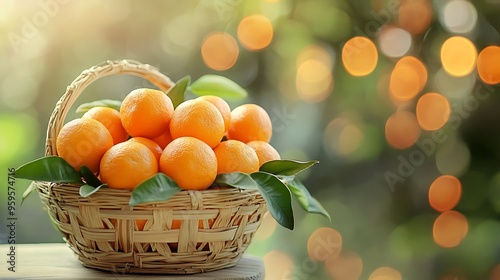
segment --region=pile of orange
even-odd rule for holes
[[[106,107],[95,107],[86,112],[83,117],[69,122],[63,126],[56,140],[57,153],[78,171],[83,164],[90,168],[109,188],[132,189],[160,171],[171,178],[183,189],[194,190],[202,190],[210,187],[218,174],[237,172],[250,173],[258,171],[260,166],[267,161],[280,159],[279,153],[269,144],[272,134],[272,124],[269,116],[263,108],[254,104],[244,104],[231,110],[227,102],[220,97],[208,95],[182,102],[175,110],[170,98],[162,91],[150,89],[137,89],[129,93],[123,101],[119,111]]]

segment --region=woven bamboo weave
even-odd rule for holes
[[[85,266],[98,269],[123,273],[166,274],[190,274],[221,269],[235,265],[247,248],[254,234],[260,225],[263,215],[267,210],[266,204],[258,191],[229,188],[212,188],[202,191],[181,191],[167,201],[143,204],[132,207],[128,205],[132,191],[105,188],[86,198],[79,196],[79,186],[66,184],[35,182],[41,201],[46,204],[51,219],[63,234],[66,242]],[[172,81],[152,66],[129,60],[121,61],[108,61],[84,71],[73,82],[58,102],[49,122],[46,143],[46,155],[57,155],[55,141],[70,108],[77,98],[88,85],[102,77],[123,74],[135,75],[146,79],[164,92],[174,85]],[[144,230],[139,230],[136,220],[145,221]]]

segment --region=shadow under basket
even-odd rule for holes
[[[232,188],[212,188],[201,191],[181,191],[166,201],[129,206],[132,191],[103,188],[86,198],[79,196],[79,186],[66,184],[35,182],[41,201],[45,203],[52,221],[63,234],[68,245],[76,254],[84,266],[97,269],[122,273],[165,274],[191,274],[217,270],[235,265],[244,253],[260,224],[267,207],[265,202],[257,190],[243,190]],[[130,60],[119,61],[107,61],[84,71],[72,82],[56,105],[49,121],[46,142],[46,156],[57,155],[56,146],[57,136],[63,125],[66,116],[75,101],[87,86],[102,77],[125,74],[137,76],[146,79],[165,93],[174,83],[155,68],[149,65]]]
[[[90,197],[84,198],[80,196],[78,186],[73,186],[50,183],[36,183],[38,191],[43,203],[47,204],[49,214],[52,220],[65,237],[65,241],[76,254],[84,266],[97,269],[122,273],[165,274],[191,274],[212,271],[233,266],[237,263],[249,245],[254,234],[258,228],[267,209],[265,202],[257,191],[241,190],[233,188],[219,188],[202,191],[182,191],[165,202],[144,204],[132,207],[128,205],[131,191],[111,189],[101,189]]]

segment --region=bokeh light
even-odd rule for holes
[[[490,279],[488,280],[499,280],[500,278],[500,263],[496,265],[495,266],[491,272],[490,277]]]
[[[478,57],[477,64],[477,68],[479,76],[484,83],[489,84],[496,84],[500,83],[500,46],[488,46],[481,51]]]
[[[294,263],[290,256],[282,252],[277,250],[273,250],[264,255],[263,259],[265,271],[265,280],[286,279],[291,273],[294,267]]]
[[[435,130],[439,129],[445,125],[449,118],[451,109],[447,98],[437,93],[428,93],[420,97],[417,104],[416,109],[416,115],[418,122],[422,129],[427,130]]]
[[[240,22],[237,29],[238,38],[242,45],[247,49],[253,51],[264,49],[266,47],[271,43],[273,36],[273,27],[271,22],[266,16],[259,14],[244,17]]]
[[[405,56],[397,62],[391,74],[389,85],[389,91],[391,99],[396,103],[408,101],[412,99],[425,87],[427,80],[427,69],[421,61],[415,57],[411,56]]]
[[[436,219],[433,226],[433,238],[436,244],[441,247],[446,248],[450,248],[458,246],[466,236],[468,231],[468,224],[467,220],[464,215],[458,212],[454,211],[447,211],[440,214]]]
[[[402,276],[400,272],[397,270],[393,268],[389,267],[380,267],[373,271],[368,280],[402,280]]]
[[[387,142],[393,147],[397,149],[405,149],[410,147],[415,144],[418,139],[420,135],[421,131],[420,127],[414,114],[406,111],[401,110],[396,112],[388,118],[385,127],[385,134]]]
[[[307,243],[307,251],[310,258],[317,261],[325,261],[328,259],[337,258],[342,250],[342,238],[339,232],[332,228],[327,228],[325,227],[316,229],[310,236]]]
[[[460,77],[466,76],[471,73],[474,69],[476,65],[477,55],[477,51],[475,45],[468,39],[464,37],[460,36],[455,36],[447,39],[442,45],[440,54],[441,58],[441,62],[446,72],[453,76]]]
[[[438,211],[442,212],[450,210],[454,208],[458,203],[461,197],[462,193],[462,188],[461,183],[455,176],[444,175],[437,178],[431,185],[428,193],[429,203],[431,207]]]
[[[255,240],[266,240],[271,237],[273,233],[274,233],[277,226],[277,222],[276,221],[269,212],[266,212],[263,217],[261,224],[254,237]]]
[[[381,52],[387,56],[393,58],[398,58],[404,55],[409,51],[412,46],[412,39],[411,35],[405,30],[397,27],[391,26],[384,26],[381,30],[379,36],[379,44]]]
[[[207,67],[220,71],[229,69],[236,63],[239,53],[238,45],[236,41],[230,34],[223,32],[217,32],[207,35],[202,43],[201,50],[202,57],[204,62]]]
[[[471,31],[475,27],[477,20],[477,13],[476,9],[469,1],[461,0],[451,0],[444,5],[444,7],[440,13],[440,19],[441,23],[448,31],[456,33],[466,33]]]
[[[431,3],[427,0],[403,0],[400,5],[398,18],[399,24],[402,28],[414,35],[420,34],[426,31],[430,26],[433,14],[432,9]]]
[[[332,258],[327,259],[325,263],[325,268],[327,272],[331,279],[352,280],[359,280],[363,270],[363,262],[360,256],[355,252],[350,251],[346,252],[342,251],[338,257]]]
[[[308,102],[312,102],[313,103],[322,101],[328,97],[333,87],[333,76],[330,69],[326,63],[320,60],[314,59],[308,59],[300,64],[297,70],[296,83],[296,87],[300,98]]]
[[[436,165],[440,173],[445,174],[457,176],[457,177],[462,175],[468,170],[471,158],[471,154],[469,149],[466,144],[461,141],[449,141],[447,144],[440,147],[436,154]]]
[[[344,66],[348,73],[354,76],[364,76],[368,75],[373,72],[373,71],[377,65],[378,59],[378,54],[377,49],[374,43],[369,39],[365,37],[358,36],[350,39],[346,42],[342,50],[342,61]]]

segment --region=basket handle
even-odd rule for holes
[[[108,76],[125,74],[137,76],[146,79],[163,91],[166,91],[175,84],[169,78],[164,75],[156,68],[150,65],[131,60],[119,60],[113,61],[109,60],[105,62],[94,66],[82,72],[67,88],[66,92],[58,101],[49,121],[46,139],[46,148],[45,155],[57,155],[56,148],[56,139],[64,123],[65,118],[69,110],[76,100],[86,87],[100,78]]]

